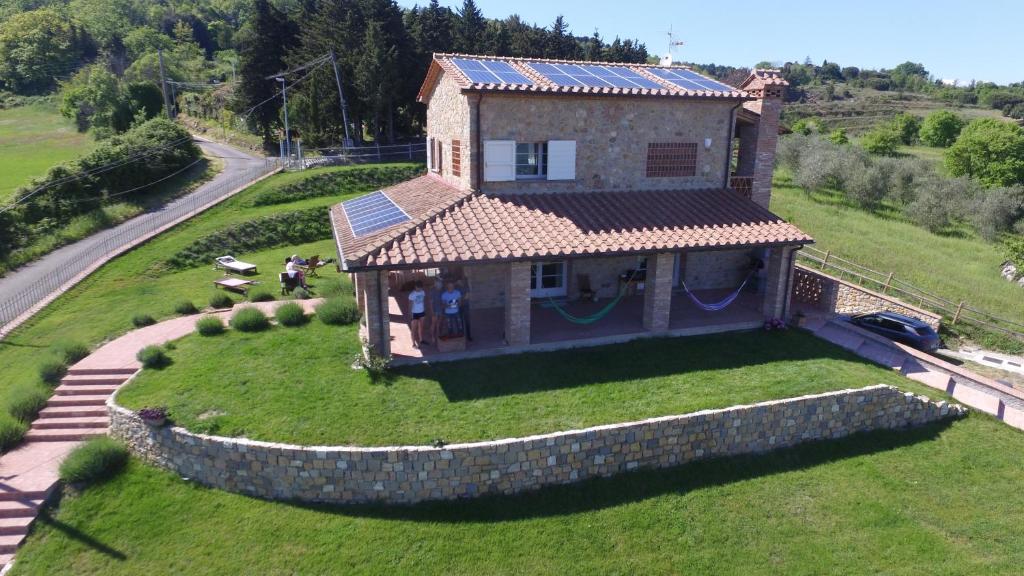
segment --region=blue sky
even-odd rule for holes
[[[650,53],[663,54],[666,50],[669,25],[686,45],[675,51],[676,60],[746,66],[762,61],[801,61],[808,56],[819,65],[823,59],[868,68],[891,67],[908,60],[922,63],[935,77],[969,81],[973,79],[1003,83],[1024,81],[1024,66],[1020,41],[1024,31],[1024,1],[1018,0],[886,0],[835,1],[830,0],[774,2],[739,0],[664,0],[660,1],[642,0],[476,0],[485,16],[500,19],[517,12],[527,22],[548,26],[562,13],[576,35],[590,35],[596,27],[605,39],[634,37],[645,43]],[[401,6],[426,5],[430,0],[398,0]],[[462,5],[463,0],[441,0],[441,4],[456,8]]]

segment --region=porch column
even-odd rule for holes
[[[765,292],[763,309],[766,319],[780,318],[786,321],[783,317],[788,309],[789,291],[789,280],[793,272],[793,261],[791,257],[795,247],[775,247],[770,249],[770,253],[767,264],[767,284]]]
[[[668,331],[669,326],[671,307],[671,295],[674,264],[674,253],[665,252],[647,258],[647,269],[644,289],[643,326],[647,331],[658,332]]]
[[[362,311],[366,327],[367,343],[373,346],[375,352],[381,355],[390,355],[390,321],[387,300],[387,287],[380,271],[357,272],[357,284],[360,293],[359,298],[363,305]]]
[[[508,346],[525,345],[530,344],[531,320],[530,293],[531,262],[511,262],[508,267],[505,300],[505,338]]]
[[[360,274],[356,273],[352,275],[353,286],[358,309],[363,313],[365,309],[365,294],[360,283]]]

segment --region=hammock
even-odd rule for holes
[[[692,301],[700,308],[707,311],[721,311],[730,305],[739,295],[754,273],[753,269],[743,281],[739,287],[733,292],[720,301],[713,303],[705,303],[699,300],[686,286],[684,282],[681,283],[682,288]]]
[[[583,317],[574,316],[563,308],[552,298],[548,296],[548,302],[549,306],[555,309],[563,318],[572,323],[584,325],[590,324],[602,319],[607,316],[622,299],[626,293],[626,289],[625,285],[616,297],[605,306],[593,314]],[[632,281],[636,270],[632,270],[626,283],[626,287]]]

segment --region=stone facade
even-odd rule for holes
[[[870,290],[860,286],[803,266],[797,266],[791,291],[794,301],[804,306],[822,312],[840,314],[856,314],[883,311],[894,312],[920,319],[936,330],[940,328],[941,315],[915,307],[891,296]]]
[[[388,354],[390,350],[390,326],[389,313],[387,305],[387,288],[380,271],[356,272],[356,285],[360,291],[356,301],[361,304],[362,326],[361,335],[379,354]]]
[[[481,189],[485,192],[558,192],[575,191],[719,188],[726,186],[726,158],[732,130],[731,111],[736,103],[727,101],[667,99],[644,97],[601,97],[486,94],[480,102],[480,128],[482,140],[513,140],[519,142],[545,142],[551,140],[576,140],[576,179],[571,181],[522,180],[510,182],[482,182]],[[646,177],[647,143],[697,142],[697,164],[695,177]],[[704,148],[705,139],[711,139],[711,149]]]
[[[511,346],[525,345],[530,343],[531,323],[530,281],[531,267],[531,262],[513,262],[507,265],[506,280],[507,284],[505,307],[505,335],[506,343]]]
[[[505,303],[507,266],[504,262],[494,264],[470,265],[464,266],[464,272],[470,283],[471,289],[471,304],[474,309],[497,308],[504,307]]]
[[[568,298],[578,298],[580,288],[579,275],[586,275],[589,279],[591,289],[595,291],[598,298],[612,298],[618,295],[620,288],[619,276],[625,272],[636,268],[642,256],[632,255],[626,256],[593,257],[573,259],[568,261]]]
[[[475,153],[471,138],[472,111],[468,97],[462,93],[459,87],[451,77],[442,72],[437,85],[431,95],[427,112],[428,146],[431,141],[440,142],[442,152],[439,173],[446,182],[461,189],[471,189],[471,168],[474,164]],[[452,175],[453,141],[459,141],[460,165],[460,176]]]
[[[674,253],[666,252],[654,255],[648,258],[643,307],[643,325],[646,330],[654,332],[668,331],[670,319],[672,292],[672,279],[675,260]]]
[[[736,287],[742,282],[749,272],[750,260],[751,256],[764,257],[763,249],[752,249],[705,251],[688,251],[682,273],[683,279],[690,290],[721,289],[732,289]]]
[[[436,447],[308,447],[193,434],[179,427],[150,428],[132,412],[108,401],[111,435],[126,442],[134,453],[150,462],[204,485],[263,498],[336,503],[382,502],[403,503],[471,497],[486,494],[508,494],[643,468],[669,467],[703,459],[764,452],[809,441],[838,438],[865,431],[915,426],[964,414],[966,409],[907,393],[890,386],[876,386],[658,418],[523,438]]]

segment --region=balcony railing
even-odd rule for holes
[[[752,196],[753,180],[753,176],[736,176],[734,175],[730,177],[729,188],[735,191],[745,198],[750,199]]]

